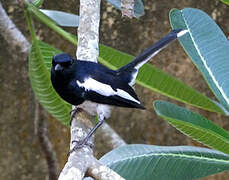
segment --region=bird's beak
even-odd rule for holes
[[[59,64],[58,63],[55,67],[55,71],[58,71],[63,69],[63,67]]]

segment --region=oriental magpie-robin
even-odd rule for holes
[[[100,64],[92,62],[76,59],[69,55],[64,53],[54,55],[52,60],[51,77],[52,84],[57,93],[66,101],[71,104],[80,107],[84,107],[85,111],[90,111],[86,105],[88,101],[94,102],[92,109],[91,114],[98,114],[99,120],[98,122],[83,141],[76,145],[73,150],[78,148],[84,145],[94,132],[103,122],[109,115],[109,110],[106,105],[144,109],[143,105],[140,102],[132,86],[134,85],[140,66],[141,67],[167,45],[174,40],[183,35],[188,31],[179,29],[177,30],[173,30],[163,38],[144,51],[128,64],[117,70],[111,70]]]

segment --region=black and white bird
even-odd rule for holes
[[[154,44],[139,55],[128,64],[117,70],[112,70],[98,63],[76,59],[69,55],[64,53],[54,55],[52,60],[51,77],[52,84],[57,93],[66,101],[71,104],[84,109],[93,115],[98,115],[99,121],[84,140],[75,146],[74,150],[85,144],[90,137],[94,132],[110,114],[108,105],[123,107],[144,109],[144,107],[139,100],[132,86],[134,85],[139,69],[148,61],[171,42],[176,39],[186,34],[187,30],[177,29],[179,30],[173,30],[163,38]],[[90,109],[87,105],[93,106]],[[92,102],[94,103],[87,103]]]

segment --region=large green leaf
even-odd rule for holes
[[[37,40],[35,40],[32,45],[29,55],[29,75],[33,90],[38,100],[47,111],[54,117],[59,120],[67,126],[70,118],[70,114],[69,113],[71,109],[71,105],[70,105],[63,101],[55,91],[52,86],[50,79],[50,70],[51,60],[53,55],[60,52],[60,50],[56,49],[45,43]]]
[[[220,152],[212,150],[206,148],[202,148],[187,146],[160,146],[142,145],[130,145],[122,146],[118,148],[113,150],[102,157],[100,161],[118,173],[123,177],[129,180],[153,180],[151,179],[160,180],[187,180],[196,179],[227,170],[229,170],[229,156]]]
[[[185,103],[207,110],[215,112],[222,112],[222,110],[210,99],[203,95],[199,92],[197,90],[193,89],[182,82],[149,64],[145,64],[140,70],[136,82],[141,85],[154,91]],[[112,69],[116,69],[123,66],[131,61],[135,57],[128,54],[100,44],[100,50],[99,61]]]
[[[201,72],[208,84],[211,89],[221,103],[229,110],[229,60],[229,42],[225,35],[215,22],[205,13],[201,10],[189,8],[184,8],[186,9],[180,10],[175,9],[170,12],[170,19],[172,27],[175,29],[179,28],[184,29],[188,29],[189,33],[187,36],[182,36],[179,40],[181,44],[189,56]]]
[[[229,133],[204,117],[198,114],[188,110],[184,108],[168,102],[162,101],[155,101],[154,104],[155,110],[158,115],[167,121],[179,130],[185,134],[191,137],[208,146],[223,152],[229,154]]]

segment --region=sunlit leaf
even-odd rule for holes
[[[228,40],[222,31],[214,21],[207,14],[200,10],[191,8],[186,8],[182,10],[173,9],[170,13],[170,18],[171,24],[174,29],[187,29],[190,33],[178,39],[189,56],[203,75],[209,86],[222,105],[224,105],[227,110],[229,110],[229,42]]]

